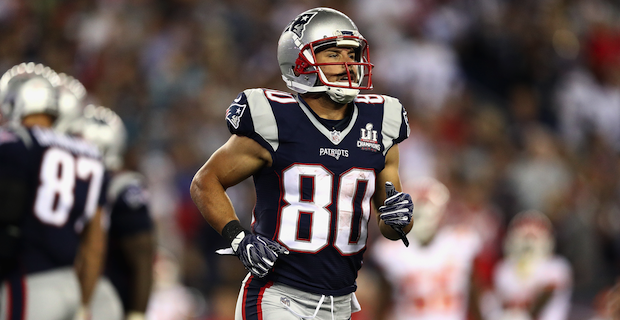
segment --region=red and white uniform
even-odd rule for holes
[[[421,320],[461,320],[466,319],[470,281],[475,259],[482,247],[481,239],[472,229],[462,226],[445,226],[439,230],[431,242],[426,246],[421,246],[418,241],[409,235],[411,245],[406,247],[400,242],[381,239],[376,242],[372,252],[372,257],[382,269],[385,277],[390,283],[393,289],[393,318],[400,320],[410,319]]]
[[[537,320],[563,320],[567,318],[570,307],[570,300],[572,288],[572,274],[571,267],[568,261],[561,257],[555,256],[547,259],[531,262],[527,270],[521,270],[515,260],[503,260],[497,266],[494,276],[495,294],[505,311],[516,310],[528,310],[533,300],[544,288],[554,287],[554,292],[550,300],[545,306]]]

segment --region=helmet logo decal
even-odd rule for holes
[[[318,13],[316,12],[312,12],[310,13],[306,13],[299,16],[289,24],[289,26],[284,30],[286,31],[290,31],[297,35],[300,39],[303,35],[303,34],[306,24]]]

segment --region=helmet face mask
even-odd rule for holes
[[[306,11],[298,16],[287,26],[282,34],[278,43],[278,59],[283,79],[289,88],[299,93],[316,92],[325,92],[335,101],[341,103],[347,103],[353,100],[360,90],[372,89],[372,70],[373,66],[370,62],[367,42],[359,32],[355,24],[345,15],[335,10],[327,8],[316,8]],[[349,48],[354,48],[355,54],[355,61],[318,62],[316,53],[330,47]],[[347,81],[329,82],[322,68],[330,66],[341,66],[347,74]]]
[[[536,262],[550,257],[553,253],[555,243],[553,233],[552,225],[548,218],[542,213],[534,210],[529,210],[517,214],[510,223],[504,245],[504,251],[507,259],[517,262],[525,268],[523,272],[527,272],[527,267]]]
[[[357,37],[335,37],[310,43],[304,46],[301,50],[293,68],[294,75],[298,75],[318,74],[317,80],[323,85],[332,87],[354,89],[371,89],[372,85],[370,81],[372,70],[372,65],[368,62],[368,53],[366,40],[362,38],[363,44],[361,49],[360,46],[351,46],[355,51],[356,55],[355,62],[317,62],[317,53],[332,47],[346,47],[337,45],[338,41],[348,41],[348,43],[360,41]],[[346,71],[348,80],[346,84],[342,82],[329,82],[321,67],[323,66],[342,66]]]

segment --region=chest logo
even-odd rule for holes
[[[330,137],[333,143],[336,144],[340,143],[341,139],[341,132],[339,131],[334,130],[330,132]]]
[[[336,159],[337,160],[342,156],[348,158],[349,156],[349,151],[346,149],[340,149],[324,148],[320,148],[319,151],[319,155],[322,156],[330,156]]]
[[[380,151],[381,147],[377,140],[378,135],[377,131],[373,129],[373,123],[367,123],[365,127],[361,129],[361,134],[360,138],[357,142],[357,146],[363,150],[371,151],[376,152]]]

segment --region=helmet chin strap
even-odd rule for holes
[[[353,101],[359,93],[361,91],[358,89],[348,88],[334,87],[327,85],[323,85],[326,89],[325,91],[331,99],[335,102],[342,104],[347,104]],[[327,79],[327,78],[323,72],[319,67],[318,69],[319,73],[319,77],[323,80],[323,82],[327,84],[332,84]]]
[[[361,91],[358,89],[345,88],[329,87],[328,85],[326,92],[331,99],[335,102],[342,104],[347,104],[353,101],[359,93]]]

